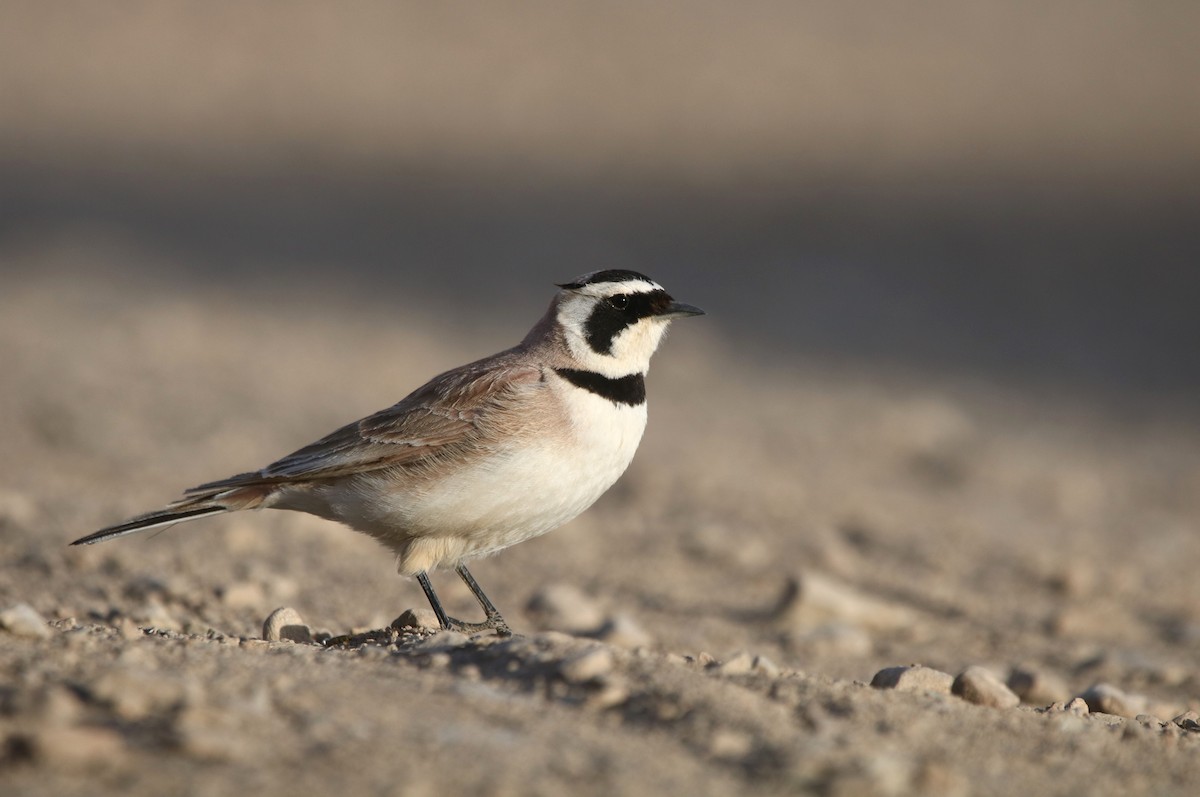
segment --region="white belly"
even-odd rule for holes
[[[342,522],[379,540],[398,554],[400,571],[409,574],[455,563],[462,559],[491,553],[561,526],[591,506],[624,472],[636,451],[646,424],[646,406],[620,406],[578,388],[562,392],[567,416],[573,419],[569,432],[516,441],[456,470],[431,478],[409,477],[403,472],[377,471],[321,488],[302,499],[278,503],[279,507],[299,509]]]

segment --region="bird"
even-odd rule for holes
[[[606,268],[560,284],[545,314],[517,346],[439,374],[392,406],[348,424],[262,468],[189,488],[174,502],[79,538],[70,545],[88,545],[138,532],[231,512],[266,508],[299,511],[334,521],[369,535],[396,554],[398,573],[417,578],[442,629],[511,636],[510,627],[467,569],[466,562],[551,531],[578,516],[612,486],[630,464],[648,422],[645,381],[651,359],[672,321],[705,312],[673,298],[659,283],[633,270]],[[452,568],[470,590],[486,617],[482,622],[467,622],[448,616],[428,575],[439,568]]]

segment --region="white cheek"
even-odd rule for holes
[[[572,355],[584,370],[592,371],[610,377],[620,377],[647,370],[651,357],[657,348],[669,323],[660,319],[646,318],[621,331],[613,340],[610,353],[602,354],[592,349],[584,333],[588,319],[594,307],[594,302],[590,299],[579,297],[564,302],[558,310],[558,320],[565,333],[565,339]]]
[[[650,360],[657,348],[668,326],[668,322],[652,319],[644,319],[625,330],[613,340],[613,357],[627,367],[625,373],[635,370],[644,372],[648,369]]]

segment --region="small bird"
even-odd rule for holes
[[[658,283],[635,271],[613,269],[590,273],[561,285],[546,314],[516,347],[438,375],[393,406],[345,426],[263,468],[191,488],[176,502],[80,538],[71,545],[91,544],[140,531],[227,512],[267,508],[307,512],[370,535],[397,554],[399,573],[416,577],[443,629],[511,635],[507,623],[470,574],[464,563],[553,530],[586,510],[622,475],[635,453],[647,421],[645,378],[652,357],[672,319],[705,314],[699,308],[675,301]],[[471,624],[448,616],[429,581],[430,570],[452,566],[484,610],[485,621]]]

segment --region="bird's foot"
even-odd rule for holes
[[[511,637],[513,633],[499,613],[489,616],[484,621],[476,623],[469,623],[447,616],[443,625],[443,630],[457,631],[468,634],[476,634],[491,630],[499,637]]]

